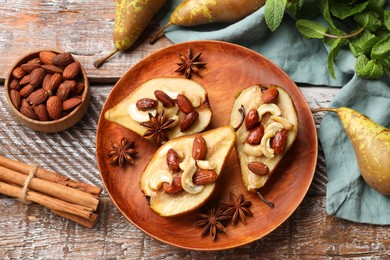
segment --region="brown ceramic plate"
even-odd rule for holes
[[[135,225],[144,232],[157,239],[168,244],[183,248],[197,250],[219,250],[228,249],[243,245],[264,237],[284,222],[296,209],[303,199],[310,185],[314,175],[317,157],[317,141],[315,125],[309,108],[301,92],[291,79],[279,68],[266,58],[248,49],[230,43],[211,41],[197,41],[174,45],[159,51],[145,58],[129,70],[117,83],[110,94],[101,112],[97,133],[97,160],[103,182],[112,200],[121,212]],[[152,157],[157,147],[128,130],[104,119],[104,113],[126,97],[143,82],[156,77],[183,77],[183,74],[176,73],[177,51],[185,55],[190,45],[195,53],[202,51],[202,60],[208,63],[202,70],[202,77],[193,75],[192,79],[200,83],[208,90],[210,102],[214,112],[210,128],[227,125],[234,98],[242,89],[257,83],[277,84],[284,87],[291,96],[297,109],[300,122],[298,136],[293,146],[283,159],[277,170],[263,191],[264,196],[275,204],[274,210],[267,207],[256,195],[246,191],[242,181],[236,154],[234,149],[217,184],[217,189],[211,200],[218,202],[228,201],[230,191],[237,195],[244,194],[245,198],[252,201],[251,210],[255,216],[247,219],[247,225],[240,223],[235,226],[228,225],[226,234],[221,233],[215,242],[208,236],[201,238],[201,228],[192,226],[198,217],[191,213],[182,217],[172,218],[163,218],[151,211],[139,187],[139,180],[142,172]],[[112,142],[118,142],[124,136],[135,141],[139,152],[135,165],[122,168],[110,165],[106,154]]]

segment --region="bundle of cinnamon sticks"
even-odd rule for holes
[[[99,204],[99,195],[102,188],[91,185],[75,181],[63,176],[36,166],[13,160],[0,156],[0,194],[17,198],[21,198],[24,186],[28,185],[23,199],[40,204],[50,209],[53,213],[90,228],[92,228],[96,223],[98,216],[96,212]],[[33,172],[34,173],[30,181],[29,175]]]

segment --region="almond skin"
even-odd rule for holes
[[[42,64],[42,60],[41,62],[40,58],[34,58],[30,60],[26,63],[29,65],[38,65],[40,66]]]
[[[269,170],[268,166],[263,163],[259,162],[251,162],[247,164],[249,165],[248,166],[249,170],[255,174],[262,176],[265,176],[269,174]]]
[[[34,90],[34,87],[30,84],[27,85],[20,90],[20,92],[19,92],[21,97],[24,98],[28,97]]]
[[[72,89],[72,94],[75,95],[80,95],[84,92],[85,86],[83,82],[77,82],[75,87],[76,88]]]
[[[262,97],[262,101],[264,104],[269,103],[274,103],[276,102],[279,95],[279,92],[277,88],[275,87],[270,86],[268,89],[263,92]]]
[[[53,74],[46,74],[42,83],[42,88],[46,90],[46,92],[49,88],[50,90],[50,83],[52,75]]]
[[[34,70],[33,70],[30,75],[30,84],[35,88],[39,87],[42,83],[46,73],[44,69],[42,68],[38,68]]]
[[[18,91],[16,90],[11,89],[9,95],[10,93],[10,98],[11,102],[17,110],[18,109],[19,109],[21,105],[21,97]]]
[[[21,66],[24,71],[28,73],[30,73],[35,69],[40,67],[40,64],[26,63],[27,64],[22,64]]]
[[[148,98],[143,98],[139,100],[136,103],[137,108],[142,111],[145,111],[153,109],[158,105],[158,102],[155,100]]]
[[[169,149],[167,155],[166,160],[169,170],[171,170],[173,172],[180,171],[179,165],[181,160],[180,159],[177,153],[173,148]]]
[[[17,79],[13,79],[10,84],[10,86],[9,84],[10,89],[19,90],[21,86],[19,80]]]
[[[55,120],[60,118],[62,114],[62,103],[61,99],[57,96],[52,96],[48,98],[46,105],[50,118]]]
[[[186,115],[186,116],[183,120],[180,125],[180,131],[183,132],[189,129],[195,122],[198,118],[199,117],[199,113],[195,110],[194,111]]]
[[[278,154],[283,151],[285,145],[287,141],[288,134],[286,129],[282,129],[282,130],[276,132],[271,142],[271,148],[274,149],[274,154]]]
[[[188,114],[194,111],[194,108],[191,102],[186,96],[182,94],[178,94],[176,102],[177,102],[180,111],[181,111],[186,114]]]
[[[248,131],[252,129],[258,125],[259,116],[257,110],[255,109],[250,109],[247,114],[245,118],[245,124],[246,128]]]
[[[207,170],[201,169],[194,173],[193,178],[193,183],[196,185],[205,185],[210,183],[215,182],[218,176],[215,171],[211,170]]]
[[[77,97],[72,97],[74,98],[70,98],[64,101],[62,105],[63,109],[63,111],[71,110],[78,106],[80,103],[81,105],[82,100],[81,99]]]
[[[40,105],[34,107],[33,109],[35,113],[40,121],[49,121],[50,119],[46,106],[44,104],[40,104]]]
[[[67,65],[63,71],[63,78],[66,79],[72,79],[76,78],[80,71],[80,63],[78,62],[74,62],[68,65]]]
[[[264,134],[264,126],[262,125],[258,125],[258,126],[251,130],[248,135],[247,134],[246,141],[247,143],[252,145],[256,145],[260,144],[262,138]]]
[[[31,105],[36,106],[42,103],[47,99],[48,95],[45,89],[41,88],[31,93],[31,94],[27,99],[27,100]]]
[[[20,67],[15,68],[12,72],[12,76],[15,78],[19,79],[23,78],[26,74],[26,72]]]
[[[58,88],[56,96],[57,95],[60,99],[61,101],[65,101],[68,97],[71,91],[71,89],[69,85],[65,83],[61,83]]]
[[[49,51],[44,51],[39,53],[39,57],[42,63],[45,64],[50,64],[48,65],[52,64],[52,60],[57,54],[54,53]]]
[[[47,91],[49,95],[54,95],[54,94],[57,90],[62,81],[62,77],[61,74],[57,73],[56,73],[51,76],[51,77],[49,85],[46,86],[45,83],[43,86]]]
[[[19,112],[20,110],[20,113],[29,118],[34,120],[38,120],[38,118],[36,114],[34,112],[30,107],[21,106]]]
[[[167,183],[163,183],[163,190],[165,193],[172,194],[176,193],[182,190],[183,190],[183,188],[181,184],[181,177],[179,176],[174,176],[173,179],[172,184]]]
[[[174,100],[164,92],[160,90],[156,90],[154,93],[155,97],[162,103],[164,107],[171,107],[175,106]]]
[[[25,76],[20,80],[19,84],[20,82],[20,85],[24,85],[29,84],[31,76],[30,74],[29,74]]]
[[[204,160],[206,159],[207,149],[206,141],[205,140],[201,135],[197,134],[194,138],[192,150],[192,155],[195,160]]]
[[[51,59],[52,64],[62,67],[66,67],[69,64],[75,61],[70,53],[61,53],[59,54],[58,54]]]
[[[63,73],[63,70],[57,66],[50,64],[46,64],[48,65],[44,65],[40,66],[44,69],[45,69],[45,71],[52,74],[57,73]]]

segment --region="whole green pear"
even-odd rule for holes
[[[345,107],[338,108],[319,108],[314,111],[328,111],[337,113],[353,146],[356,156],[357,163],[361,174],[363,178],[370,187],[385,195],[390,195],[390,129],[384,127],[376,123],[366,116],[352,109]]]

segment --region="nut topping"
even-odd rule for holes
[[[156,107],[157,107],[158,103],[157,101],[149,98],[143,98],[139,100],[136,103],[137,108],[142,111],[145,111],[153,109]]]
[[[277,88],[275,87],[269,86],[268,89],[263,92],[262,99],[263,103],[275,103],[279,95],[279,92]]]
[[[166,108],[175,106],[174,100],[164,92],[160,90],[156,90],[154,93],[154,94],[158,101],[159,101],[164,105],[162,106],[166,107]]]
[[[245,124],[246,128],[248,131],[252,129],[257,125],[259,120],[259,116],[257,110],[255,109],[250,109],[245,119]]]
[[[196,185],[203,185],[215,182],[218,176],[215,171],[211,170],[207,170],[201,169],[194,173],[193,178],[193,183]]]
[[[247,134],[246,141],[247,143],[252,145],[256,145],[260,144],[261,138],[263,137],[264,133],[264,129],[263,125],[258,125],[258,126],[251,130],[248,135]]]
[[[176,193],[182,190],[183,190],[183,188],[181,182],[181,177],[179,176],[174,176],[173,179],[172,184],[171,184],[164,182],[162,186],[163,186],[163,190],[165,193],[172,194]]]
[[[196,160],[204,160],[206,159],[207,149],[206,141],[205,140],[201,135],[197,134],[194,138],[192,150],[192,157]]]
[[[167,155],[166,160],[168,167],[171,171],[175,172],[180,170],[179,166],[180,162],[180,159],[177,153],[173,148],[169,149]]]
[[[177,100],[176,101],[180,110],[181,111],[186,114],[188,114],[194,111],[194,108],[191,102],[186,96],[182,94],[178,94],[177,96]]]
[[[265,176],[269,174],[269,170],[268,166],[263,163],[259,162],[251,162],[247,164],[249,165],[248,166],[249,170],[255,174],[262,176]]]
[[[282,130],[276,132],[271,142],[271,148],[274,149],[274,153],[277,154],[279,154],[283,149],[287,141],[288,134],[286,129],[282,129]]]
[[[186,116],[183,120],[180,125],[180,131],[183,132],[189,129],[195,122],[199,116],[199,114],[195,109],[194,111],[186,115]]]

